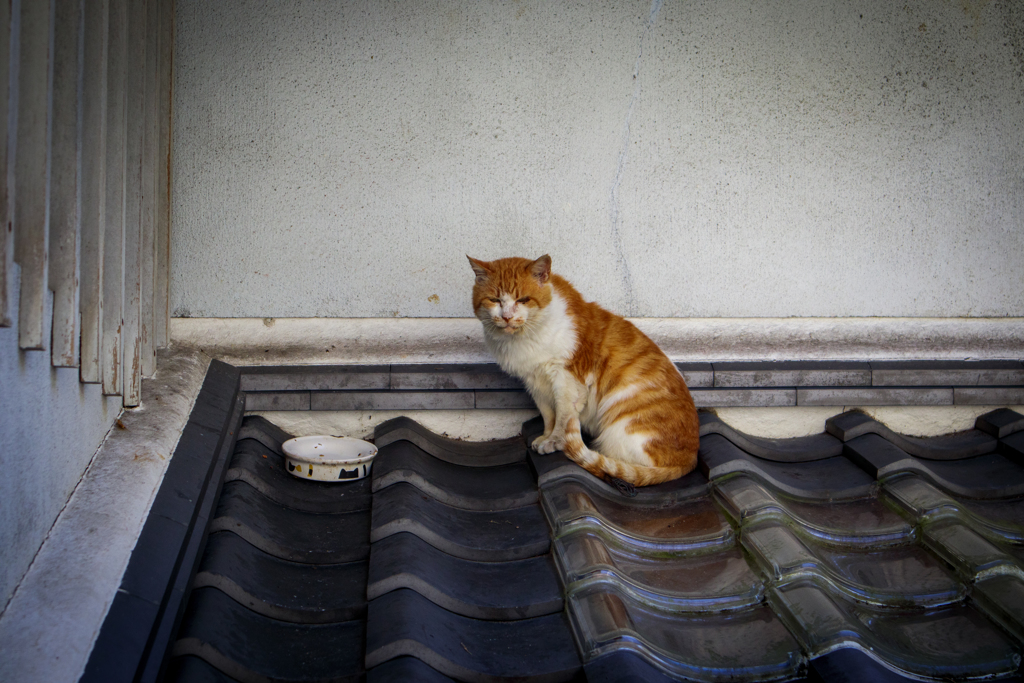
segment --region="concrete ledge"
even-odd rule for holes
[[[663,348],[673,361],[694,362],[745,360],[907,360],[1024,359],[1024,318],[706,318],[702,319],[642,318],[631,320]],[[331,319],[291,318],[268,319],[176,318],[169,321],[172,344],[193,348],[235,365],[411,363],[493,363],[483,343],[481,324],[474,318]]]
[[[112,428],[19,585],[0,620],[0,642],[4,643],[0,666],[0,681],[77,681],[81,677],[95,639],[120,584],[130,556],[202,383],[210,361],[209,357],[186,352],[160,353],[156,376],[143,381],[141,407],[125,411],[120,418],[123,428]]]

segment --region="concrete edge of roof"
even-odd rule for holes
[[[964,360],[1024,359],[1024,318],[637,318],[631,320],[665,350],[673,361],[782,360]],[[241,365],[287,364],[338,364],[494,362],[483,343],[482,328],[475,318],[175,318],[170,321],[171,344],[192,348],[229,363]]]
[[[0,680],[77,681],[82,675],[96,638],[121,583],[123,574],[205,377],[211,357],[186,349],[160,352],[155,377],[144,380],[141,407],[124,411],[99,447],[89,467],[54,524],[0,618],[0,642],[4,642],[4,655],[0,659]]]

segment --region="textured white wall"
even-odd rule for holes
[[[580,2],[312,2],[178,0],[175,53],[172,262],[172,309],[177,316],[466,316],[472,277],[463,256],[552,255],[555,266],[590,298],[632,316],[1024,316],[1024,3],[980,0],[877,0]]]

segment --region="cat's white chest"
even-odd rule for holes
[[[564,368],[575,352],[577,344],[576,330],[563,299],[555,292],[550,304],[539,314],[532,328],[514,336],[485,334],[485,342],[503,370],[524,380],[531,393],[547,384],[544,378],[550,375],[552,370]]]

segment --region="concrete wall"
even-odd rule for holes
[[[178,0],[174,94],[172,310],[175,316],[468,316],[471,274],[463,256],[552,255],[555,266],[589,297],[632,316],[1024,316],[1024,56],[1024,4],[981,0],[693,2],[311,2]]]
[[[78,368],[53,368],[49,351],[23,351],[18,348],[18,331],[16,327],[0,328],[0,434],[3,438],[0,456],[0,538],[0,613],[4,610],[14,590],[90,462],[99,445],[121,411],[121,396],[103,397],[99,384],[80,384]],[[45,319],[48,328],[52,319],[52,297],[48,297]],[[14,277],[13,316],[17,320],[18,290]],[[95,522],[102,527],[104,519]],[[47,328],[45,338],[51,338]]]

